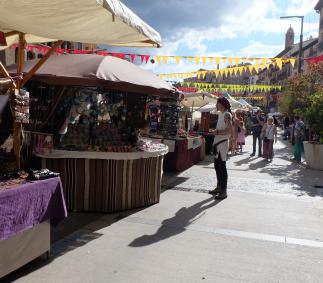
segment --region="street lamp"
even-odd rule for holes
[[[303,38],[303,26],[304,16],[283,16],[279,18],[281,19],[296,18],[300,18],[301,20],[301,28],[300,39],[299,48],[298,65],[298,72],[300,75],[301,71],[301,62],[302,54]]]

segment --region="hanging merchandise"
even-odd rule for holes
[[[122,152],[129,152],[136,145],[137,139],[137,129],[141,128],[145,122],[145,104],[147,97],[146,95],[134,95],[130,93],[124,93],[116,91],[108,91],[94,87],[85,87],[81,88],[75,88],[71,89],[61,102],[55,117],[66,117],[59,129],[60,139],[59,148],[67,150]]]
[[[14,103],[13,101],[14,107],[14,114],[15,122],[20,123],[26,124],[29,123],[29,117],[30,119],[29,110],[29,94],[26,90],[20,89],[21,90],[15,89],[14,96]]]
[[[158,127],[158,122],[160,114],[160,103],[158,98],[154,97],[149,104],[150,122],[150,129],[151,133],[157,133]]]
[[[160,119],[159,126],[158,126],[160,134],[164,137],[174,137],[177,135],[178,127],[179,114],[180,110],[180,106],[178,106],[177,101],[164,99],[160,104],[160,114],[161,112]]]
[[[28,148],[32,148],[32,153],[35,154],[40,154],[49,153],[52,151],[53,147],[53,134],[37,132],[25,131],[23,131],[23,146],[27,147]]]

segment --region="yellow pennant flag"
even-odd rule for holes
[[[205,79],[207,72],[205,71],[203,72],[202,73],[203,79]]]
[[[228,59],[227,57],[223,57],[219,58],[222,59],[222,63],[226,63]]]
[[[195,63],[198,64],[199,64],[201,58],[199,57],[195,57]]]
[[[296,58],[290,58],[289,61],[293,68],[294,68],[296,62]]]
[[[175,58],[176,64],[179,64],[182,57],[178,56],[173,57]]]
[[[228,64],[231,65],[232,65],[233,58],[229,57],[228,59],[227,57]]]
[[[250,73],[251,76],[253,73],[254,66],[253,65],[249,65],[248,68],[248,69]]]
[[[156,56],[155,58],[157,63],[159,64],[161,61],[161,56]]]
[[[207,57],[202,57],[202,61],[203,65],[205,65],[207,60]]]
[[[191,63],[193,63],[194,57],[187,57],[188,61]]]
[[[215,59],[217,65],[221,64],[220,63],[221,58],[217,57]]]
[[[276,58],[275,62],[277,66],[281,71],[282,68],[282,64],[283,66],[282,59],[280,58]]]
[[[265,68],[267,63],[267,59],[265,58],[263,58],[262,61],[262,67]]]
[[[258,62],[255,66],[255,70],[258,75],[259,72],[259,67],[260,69]]]
[[[234,72],[234,68],[230,68],[229,70],[230,76],[232,76]]]
[[[239,65],[240,59],[241,58],[234,58],[234,61],[236,65]]]
[[[167,64],[168,60],[169,57],[167,56],[162,56],[162,60],[163,64]]]

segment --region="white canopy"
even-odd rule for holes
[[[199,109],[198,110],[198,111],[203,112],[215,112],[216,110],[216,104],[214,103],[210,103],[204,106]]]
[[[243,99],[239,99],[238,102],[242,104],[244,107],[249,109],[252,110],[253,106],[247,102],[247,101]]]
[[[210,103],[216,104],[217,100],[217,98],[211,94],[206,92],[199,92],[201,91],[194,93],[183,93],[183,99],[181,102],[182,106],[186,108],[192,108],[195,110],[197,109],[195,108],[200,108]]]
[[[0,31],[4,32],[17,31],[27,34],[26,39],[27,43],[44,42],[61,40],[88,43],[138,47],[158,47],[161,43],[161,38],[158,32],[156,31],[143,21],[127,7],[118,0],[80,0],[76,1],[56,0],[23,0],[0,0]],[[12,44],[18,41],[18,35],[7,37],[7,43]]]
[[[233,110],[240,109],[244,106],[243,105],[232,97],[229,93],[226,93],[222,95],[227,98],[229,101],[231,105],[231,109]]]

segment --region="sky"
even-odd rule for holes
[[[310,36],[317,37],[319,26],[319,15],[313,10],[318,0],[238,0],[234,1],[224,0],[162,0],[123,0],[122,2],[141,18],[160,33],[162,38],[162,48],[157,49],[149,48],[130,48],[106,47],[110,52],[122,52],[140,54],[186,56],[216,56],[239,57],[274,57],[284,49],[285,33],[291,24],[295,32],[295,42],[299,41],[301,19],[279,19],[280,16],[297,15],[304,15],[304,40],[308,40]],[[140,64],[144,68],[159,73],[192,72],[201,68],[208,69],[216,69],[214,64],[198,65],[182,59],[180,64],[170,62],[166,64]]]

